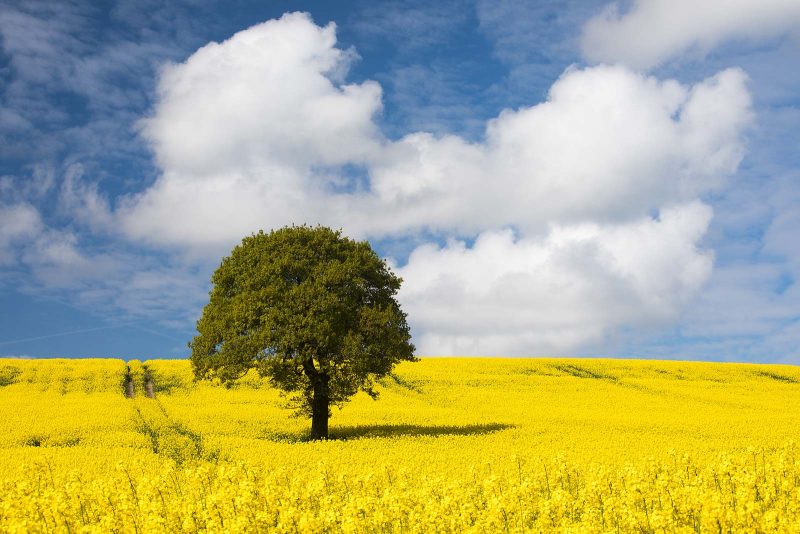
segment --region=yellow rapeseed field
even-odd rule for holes
[[[119,360],[0,360],[0,532],[192,532],[200,530],[234,532],[800,532],[800,369],[791,366],[624,360],[535,359],[452,359],[403,364],[381,384],[379,401],[361,395],[332,416],[330,441],[306,442],[309,421],[292,417],[279,393],[251,374],[229,388],[194,382],[186,361],[123,362]]]

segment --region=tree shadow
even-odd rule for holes
[[[515,425],[495,423],[460,425],[438,425],[434,426],[403,424],[340,426],[331,429],[329,439],[336,440],[345,440],[365,438],[391,438],[412,436],[417,437],[456,436],[463,436],[487,434],[513,428]]]

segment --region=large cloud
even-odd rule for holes
[[[502,113],[487,125],[485,143],[471,144],[456,136],[437,138],[425,133],[414,133],[386,147],[372,167],[372,195],[364,195],[362,205],[370,211],[369,231],[387,233],[419,229],[454,231],[463,234],[511,225],[526,232],[541,232],[548,224],[590,221],[629,220],[652,212],[663,205],[688,200],[717,186],[722,178],[735,170],[742,156],[741,131],[749,119],[749,97],[741,70],[727,70],[691,88],[638,75],[620,67],[598,67],[584,70],[568,70],[552,87],[547,101],[535,106]]]
[[[635,0],[625,13],[620,13],[618,3],[609,4],[603,12],[586,23],[582,40],[583,54],[590,60],[598,62],[622,62],[635,68],[646,69],[656,66],[676,55],[692,50],[698,53],[704,53],[724,41],[737,38],[758,39],[784,32],[800,25],[800,2],[793,0]]]
[[[709,189],[735,169],[742,155],[741,130],[749,118],[749,97],[743,72],[731,68],[691,88],[635,74],[619,66],[568,70],[552,87],[546,103],[506,112],[488,123],[484,143],[472,144],[459,137],[413,133],[393,143],[382,138],[372,116],[380,109],[380,88],[374,81],[352,86],[338,83],[350,56],[335,47],[334,26],[318,27],[305,15],[294,14],[241,31],[223,44],[209,43],[182,64],[169,66],[162,77],[155,115],[143,122],[143,132],[152,144],[164,174],[152,188],[128,202],[121,212],[125,229],[133,236],[165,245],[225,248],[253,229],[306,221],[342,226],[355,235],[374,237],[417,230],[466,234],[511,225],[530,231],[540,230],[550,223],[631,218],[652,212],[664,204],[687,200]],[[367,182],[353,180],[344,164],[366,167]]]
[[[601,342],[608,333],[621,326],[648,326],[677,318],[680,309],[702,285],[711,273],[711,253],[698,250],[696,243],[706,230],[711,216],[711,209],[699,202],[663,209],[658,219],[646,218],[619,225],[588,224],[555,228],[544,238],[516,239],[511,230],[482,233],[471,248],[458,241],[451,242],[444,248],[428,245],[418,248],[399,271],[406,281],[400,293],[413,326],[419,326],[418,349],[424,354],[531,354],[530,350],[561,353],[589,343]]]
[[[401,298],[410,311],[420,349],[426,352],[535,353],[544,350],[570,350],[599,340],[618,327],[670,321],[709,275],[710,255],[697,246],[708,224],[711,210],[696,200],[736,170],[743,153],[742,132],[750,119],[750,100],[743,71],[729,69],[691,87],[637,74],[623,67],[569,68],[551,88],[547,101],[531,107],[505,111],[487,124],[482,142],[416,132],[394,141],[383,137],[374,119],[381,107],[381,88],[374,82],[345,84],[347,68],[355,53],[337,49],[334,26],[317,27],[306,14],[293,14],[241,31],[226,42],[206,45],[183,63],[169,66],[161,79],[154,114],[142,123],[143,134],[152,145],[163,174],[149,190],[126,199],[115,212],[125,233],[134,238],[217,258],[245,235],[257,229],[307,222],[343,227],[349,235],[373,238],[431,234],[441,237],[478,238],[472,248],[453,240],[444,248],[426,244],[412,254],[407,265],[398,267],[407,282]]]
[[[325,209],[324,199],[315,197],[315,188],[307,181],[316,176],[322,189],[328,186],[328,176],[312,170],[363,160],[381,141],[371,117],[381,108],[380,87],[375,83],[344,85],[334,82],[345,73],[353,54],[335,48],[335,26],[316,27],[305,14],[292,14],[244,30],[223,43],[210,43],[193,54],[185,63],[167,66],[161,78],[155,116],[142,122],[143,133],[154,148],[156,159],[165,173],[155,186],[122,211],[125,230],[131,235],[151,241],[184,244],[200,247],[209,244],[229,244],[233,238],[258,228],[305,220],[317,211]]]

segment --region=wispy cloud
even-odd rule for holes
[[[532,100],[544,99],[550,86],[558,77],[564,68],[580,59],[580,25],[599,8],[600,3],[591,1],[573,2],[529,0],[478,0],[476,5],[480,31],[491,44],[493,54],[505,67],[505,75],[494,83],[486,96],[504,103],[507,108],[527,104]]]
[[[30,294],[60,296],[86,311],[109,314],[119,319],[141,318],[184,326],[194,320],[207,285],[207,272],[195,279],[197,267],[189,267],[161,252],[133,246],[121,237],[110,214],[116,197],[124,192],[140,190],[151,182],[153,164],[145,142],[141,138],[135,126],[152,104],[156,77],[165,60],[180,58],[203,42],[199,29],[212,32],[219,18],[205,18],[209,7],[180,2],[142,2],[107,5],[38,1],[0,5],[0,48],[7,63],[0,91],[0,211],[0,262],[4,264],[0,285]]]
[[[582,40],[582,49],[585,56],[594,62],[623,62],[635,68],[649,69],[678,56],[702,57],[719,44],[732,39],[760,40],[800,29],[800,3],[792,0],[706,0],[699,2],[688,0],[635,0],[625,12],[620,12],[618,3],[611,3],[600,13],[585,24]]]
[[[0,340],[0,346],[5,346],[33,341],[37,341],[56,338],[60,337],[87,333],[118,328],[121,328],[134,325],[136,323],[125,323],[123,324],[113,325],[91,328],[79,329],[31,337],[8,340]]]
[[[410,55],[433,46],[452,46],[453,38],[462,26],[468,23],[473,14],[474,7],[470,2],[459,0],[447,0],[439,2],[413,1],[401,3],[391,2],[366,2],[350,17],[351,29],[367,39],[362,41],[365,49],[369,50],[373,39],[377,45],[391,44],[400,55]]]

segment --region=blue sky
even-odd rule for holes
[[[257,2],[0,2],[0,356],[184,357],[209,288],[209,277],[223,255],[248,233],[293,223],[328,224],[373,244],[406,280],[400,295],[420,354],[605,356],[800,363],[800,246],[795,236],[800,225],[800,5],[786,0],[687,1],[641,0],[637,2]]]

